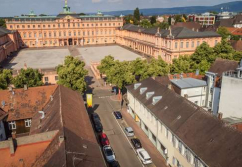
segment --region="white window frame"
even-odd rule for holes
[[[9,128],[12,130],[15,130],[16,128],[16,122],[15,121],[11,121],[7,124],[9,124]]]
[[[31,119],[27,119],[23,121],[25,121],[25,127],[31,127]]]

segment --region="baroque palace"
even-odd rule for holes
[[[205,42],[209,44],[209,46],[214,47],[221,39],[220,35],[215,32],[198,32],[182,27],[171,28],[168,30],[161,30],[158,28],[142,28],[142,27],[130,24],[123,25],[123,16],[118,17],[107,15],[103,15],[100,11],[95,15],[82,15],[71,12],[66,0],[64,10],[63,12],[56,16],[48,16],[42,15],[38,16],[32,11],[27,15],[16,17],[11,17],[5,18],[8,31],[4,35],[5,42],[0,42],[0,62],[8,56],[11,52],[16,51],[20,46],[21,48],[28,47],[44,47],[63,46],[76,45],[80,46],[106,44],[118,44],[132,49],[139,52],[156,58],[160,55],[167,63],[172,63],[172,59],[177,58],[181,55],[190,55],[195,52],[196,47]],[[6,39],[12,42],[13,47],[9,47],[8,52],[6,47],[1,47],[7,43]],[[14,37],[8,37],[9,34],[14,34]]]

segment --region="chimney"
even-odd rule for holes
[[[24,88],[25,91],[29,89],[28,88],[26,84],[25,83]]]
[[[10,134],[12,134],[12,139],[16,139],[16,131],[14,131]]]
[[[9,141],[10,155],[13,156],[14,156],[15,151],[13,138],[9,138],[8,141]]]
[[[222,120],[223,114],[224,113],[218,113],[218,119],[221,120]]]

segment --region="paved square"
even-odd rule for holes
[[[37,50],[38,49],[34,50],[24,50],[20,51],[18,55],[8,64],[7,68],[16,69],[20,69],[24,67],[24,63],[26,63],[28,67],[36,69],[42,68],[40,69],[49,68],[53,68],[63,63],[66,56],[69,55],[70,55],[70,53],[68,49],[47,49],[41,50],[43,49]]]
[[[135,53],[123,48],[119,46],[97,46],[93,47],[86,47],[78,48],[79,52],[85,61],[87,65],[90,65],[91,62],[99,62],[106,56],[110,55],[114,57],[116,61],[117,60],[124,61],[124,60],[129,61],[134,60],[139,57],[141,58],[141,56]]]

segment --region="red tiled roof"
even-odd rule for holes
[[[8,121],[25,119],[28,118],[32,118],[33,115],[37,112],[43,109],[43,108],[49,100],[51,95],[53,94],[58,85],[48,85],[50,86],[46,86],[27,88],[29,89],[25,91],[23,88],[19,89],[13,89],[13,92],[12,92],[8,90],[1,90],[0,93],[0,102],[4,101],[5,102],[5,106],[3,107],[2,105],[3,110],[4,110],[9,113],[8,120]]]
[[[48,146],[50,143],[50,141],[44,141],[46,142],[39,143],[35,143],[21,146],[17,147],[17,148],[14,155],[12,156],[11,157],[9,148],[1,149],[0,152],[1,153],[0,160],[1,163],[0,164],[1,167],[18,167],[22,166],[27,167],[31,167],[35,162],[41,155]],[[21,159],[23,161],[21,162]]]
[[[242,28],[236,28],[230,27],[226,27],[229,32],[234,35],[242,35]]]

